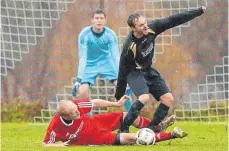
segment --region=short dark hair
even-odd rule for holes
[[[134,27],[135,25],[135,20],[139,18],[141,16],[143,16],[138,13],[134,13],[130,15],[129,16],[127,22],[127,23],[129,26],[130,27]]]
[[[95,14],[103,14],[105,18],[106,16],[105,12],[101,9],[97,9],[97,10],[93,12],[92,16],[93,18]]]

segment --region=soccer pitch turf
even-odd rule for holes
[[[160,142],[153,146],[141,146],[137,145],[127,146],[81,146],[58,148],[44,148],[40,146],[44,137],[46,131],[47,125],[37,125],[22,123],[24,124],[14,123],[1,123],[2,137],[1,144],[2,151],[55,151],[59,150],[64,151],[116,151],[173,151],[224,151],[228,150],[228,126],[225,124],[209,124],[197,122],[176,122],[174,125],[168,128],[168,132],[172,130],[174,126],[178,126],[189,134],[187,138],[172,140],[170,146],[169,143],[171,141]],[[130,131],[135,132],[138,130],[133,128]]]

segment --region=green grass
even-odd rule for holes
[[[22,123],[24,124],[14,123],[1,123],[2,129],[2,151],[46,151],[108,151],[228,151],[228,132],[227,125],[223,124],[208,124],[197,122],[177,122],[167,130],[171,131],[174,126],[178,126],[189,134],[187,138],[172,140],[171,145],[169,145],[169,141],[160,142],[153,146],[139,146],[135,145],[131,146],[83,146],[59,148],[45,148],[41,147],[41,144],[46,131],[47,125],[33,125]],[[136,131],[136,129],[131,129],[131,131]]]

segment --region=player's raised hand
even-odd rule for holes
[[[206,11],[206,7],[204,6],[201,7],[202,9],[204,13]]]

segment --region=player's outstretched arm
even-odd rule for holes
[[[148,23],[148,25],[152,30],[156,32],[157,35],[168,29],[169,29],[182,24],[191,20],[201,15],[206,11],[206,7],[204,6],[202,6],[202,7],[188,11],[183,12],[175,14],[165,18],[153,20]]]
[[[118,107],[122,106],[127,99],[129,99],[129,96],[125,95],[118,101],[117,102],[113,102],[101,99],[92,99],[91,101],[93,105],[93,107],[101,108],[104,107]]]
[[[47,143],[42,143],[42,147],[64,147],[68,146],[64,143],[57,144],[55,143],[49,143],[51,144]]]

